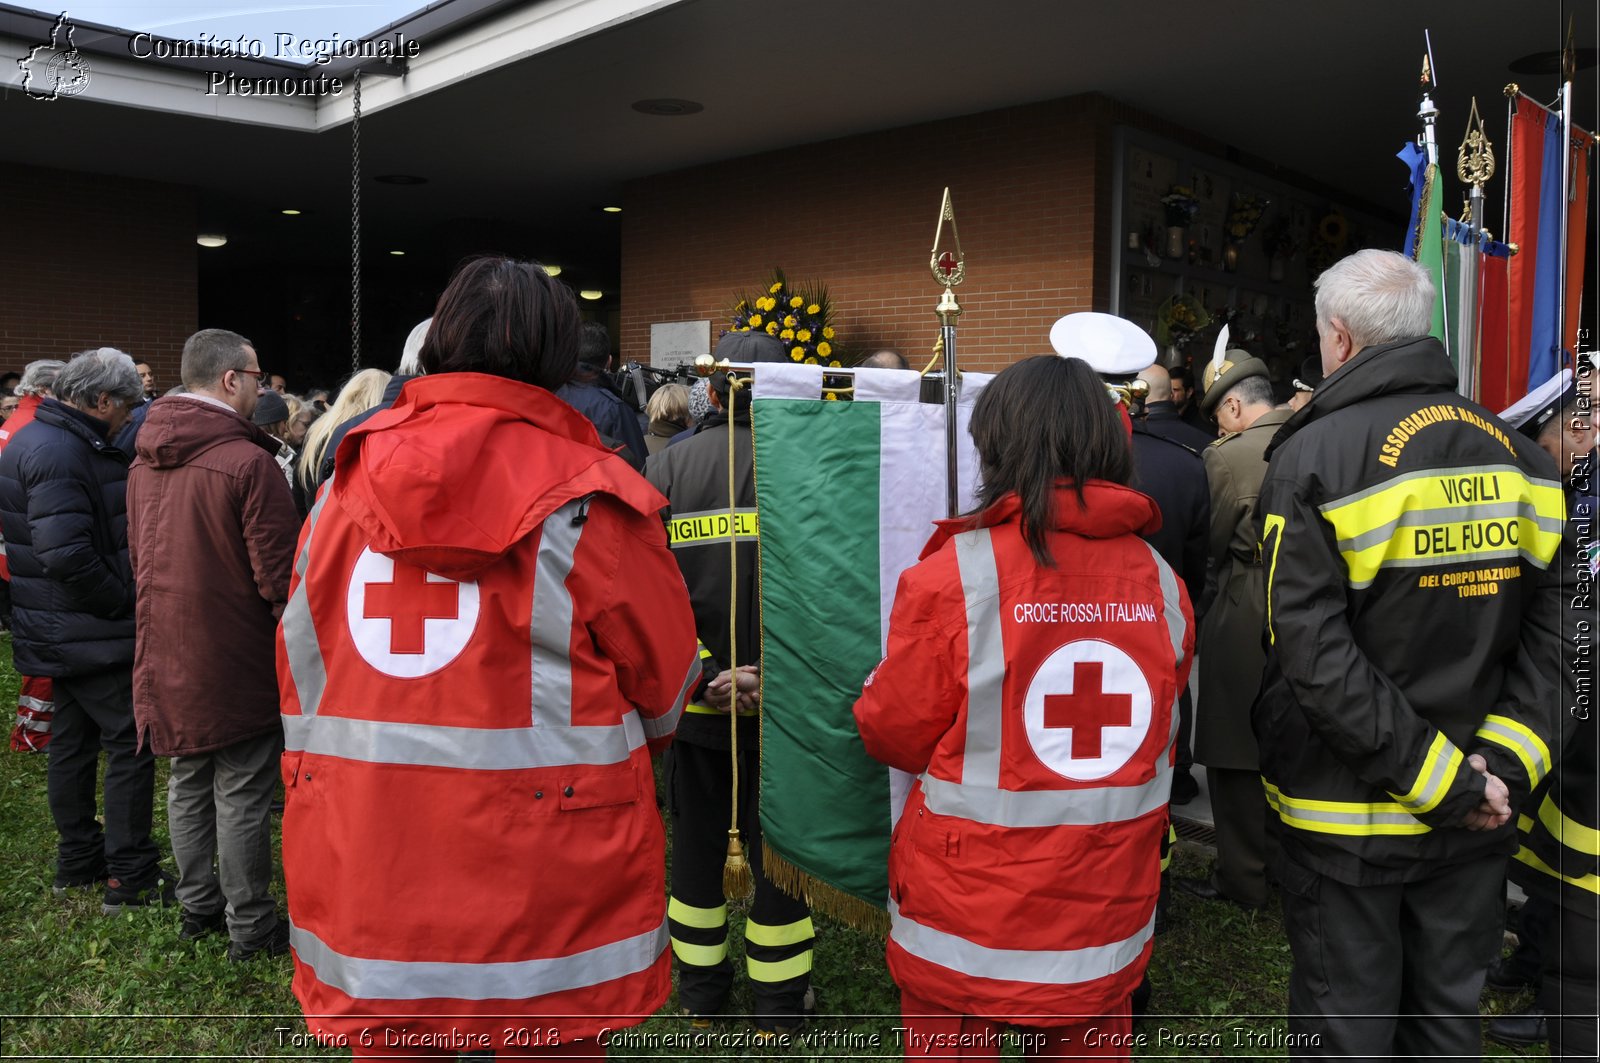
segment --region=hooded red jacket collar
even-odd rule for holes
[[[1132,488],[1099,480],[1091,480],[1085,484],[1081,504],[1070,480],[1060,479],[1055,488],[1055,529],[1091,538],[1111,538],[1126,534],[1146,535],[1158,531],[1162,523],[1159,508],[1150,497]],[[936,530],[919,555],[919,560],[931,556],[950,538],[962,532],[1009,523],[1021,523],[1021,498],[1014,492],[1002,496],[988,507],[974,514],[937,521]]]
[[[452,579],[469,579],[537,528],[545,518],[569,500],[604,493],[641,514],[654,515],[667,505],[666,499],[602,444],[591,422],[543,388],[481,373],[447,373],[407,381],[394,406],[347,433],[336,454],[330,501],[339,504],[369,538],[373,551],[405,560]]]

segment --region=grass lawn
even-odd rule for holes
[[[305,1030],[289,987],[293,964],[288,957],[231,965],[221,936],[190,944],[179,940],[176,909],[136,909],[114,919],[101,916],[99,891],[78,891],[64,900],[51,894],[55,837],[46,802],[44,755],[0,753],[0,1058],[115,1059],[349,1058],[302,1042]],[[1175,893],[1166,934],[1158,939],[1150,971],[1155,987],[1151,1016],[1134,1027],[1149,1042],[1133,1054],[1185,1058],[1283,1057],[1283,1049],[1239,1044],[1239,1039],[1282,1033],[1290,955],[1276,910],[1252,913]],[[823,1044],[790,1043],[752,1049],[732,1042],[751,1028],[741,1019],[714,1027],[710,1044],[695,1048],[649,1043],[649,1037],[681,1038],[689,1033],[673,1003],[612,1049],[612,1058],[782,1057],[820,1059],[897,1057],[898,994],[884,967],[882,942],[826,919],[819,919],[814,979],[823,1013],[812,1029],[834,1040]],[[9,725],[17,684],[6,643],[0,651],[0,713]],[[155,836],[169,855],[164,798],[165,762],[158,762]],[[1180,847],[1173,868],[1179,874],[1201,874],[1204,857]],[[1485,1007],[1500,1010],[1521,1005],[1524,999],[1485,996]],[[749,992],[740,978],[730,1008],[749,1010]],[[740,918],[733,918],[732,956],[741,955]]]

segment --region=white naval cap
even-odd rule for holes
[[[1532,390],[1520,400],[1500,413],[1501,419],[1527,436],[1536,438],[1550,419],[1576,398],[1577,392],[1572,371],[1564,368],[1559,373]]]
[[[1157,348],[1150,335],[1132,322],[1110,314],[1095,312],[1080,312],[1063,316],[1054,323],[1050,331],[1050,343],[1059,356],[1084,360],[1096,372],[1109,377],[1131,377],[1157,361]]]

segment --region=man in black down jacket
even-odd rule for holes
[[[129,559],[124,495],[129,458],[109,444],[144,392],[132,359],[118,350],[103,348],[78,354],[57,376],[54,394],[0,454],[0,518],[12,574],[14,662],[20,673],[55,678],[56,706],[48,766],[48,798],[59,836],[55,891],[105,882],[104,909],[108,914],[170,896],[171,887],[151,837],[154,767],[151,750],[137,751],[131,696],[131,668],[135,646],[134,585]],[[104,833],[94,814],[98,746],[106,751]]]

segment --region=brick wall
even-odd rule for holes
[[[832,296],[839,339],[854,349],[899,348],[912,362],[925,363],[937,333],[936,305],[941,294],[927,266],[943,186],[951,186],[968,276],[956,292],[965,312],[959,323],[961,363],[973,369],[996,370],[1028,354],[1048,353],[1048,327],[1063,313],[1106,306],[1105,281],[1096,277],[1096,256],[1106,254],[1103,219],[1110,205],[1109,168],[1096,160],[1110,140],[1101,131],[1105,99],[1082,96],[864,135],[646,178],[626,186],[623,215],[621,349],[624,359],[648,360],[650,323],[710,318],[714,336],[725,323],[735,290],[760,288],[776,266],[793,281],[825,280]]]
[[[62,357],[91,346],[113,346],[152,361],[162,389],[178,384],[182,342],[197,328],[196,196],[191,188],[122,178],[10,165],[0,169],[0,371],[19,370],[29,361],[42,357]]]

